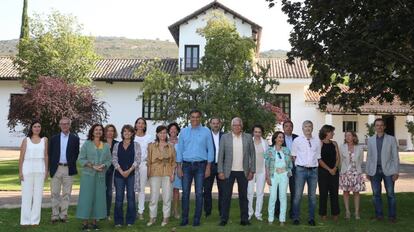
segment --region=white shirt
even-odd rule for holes
[[[141,137],[136,135],[135,134],[135,139],[134,141],[139,143],[141,150],[141,163],[142,163],[146,162],[147,154],[147,150],[148,144],[154,142],[154,138],[150,135],[149,134],[145,134],[145,135]]]
[[[286,146],[290,151],[292,148],[293,138],[292,134],[291,136],[285,135],[285,140]]]
[[[62,131],[60,134],[60,156],[59,163],[66,164],[67,164],[67,159],[66,154],[68,142],[69,136],[69,132],[66,136]]]
[[[219,146],[220,137],[220,133],[219,131],[216,135],[212,130],[211,134],[212,133],[213,140],[215,147],[215,162],[216,164],[218,160]]]
[[[230,170],[235,171],[243,171],[243,150],[242,135],[241,133],[238,137],[234,134],[232,134],[233,140],[233,152],[232,169]]]
[[[318,159],[321,159],[321,144],[320,140],[314,137],[307,139],[307,138],[303,136],[299,136],[293,141],[292,146],[292,156],[296,157],[295,164],[296,166],[311,167],[318,167]]]

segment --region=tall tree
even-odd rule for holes
[[[290,35],[291,51],[287,54],[291,61],[295,56],[309,61],[312,77],[311,89],[326,94],[319,102],[322,109],[328,104],[338,104],[347,109],[356,109],[373,98],[377,98],[381,102],[385,101],[390,102],[397,96],[404,102],[414,107],[414,0],[400,0],[396,1],[382,0],[316,1],[315,0],[295,1],[281,0],[282,10],[288,17],[288,22],[294,27]],[[276,0],[266,0],[271,8],[275,6]],[[347,85],[349,90],[345,92],[341,91],[340,85]]]
[[[23,5],[22,17],[21,30],[20,35],[20,39],[27,38],[29,37],[29,20],[27,10],[28,12],[28,0],[24,0]]]
[[[71,130],[75,133],[83,131],[89,127],[94,123],[100,122],[101,123],[106,121],[108,115],[107,111],[104,107],[106,103],[98,100],[96,96],[93,88],[86,86],[81,86],[73,84],[69,84],[62,78],[40,77],[34,85],[26,83],[24,86],[24,94],[20,95],[16,95],[11,99],[8,120],[8,125],[11,130],[14,130],[18,124],[27,129],[34,119],[40,120],[42,127],[42,132],[48,137],[59,132],[59,120],[64,116],[71,118],[72,120]]]
[[[75,17],[68,15],[63,15],[56,11],[54,11],[46,18],[36,15],[29,20],[30,26],[30,36],[25,37],[18,43],[19,53],[15,59],[15,63],[23,79],[32,84],[36,83],[39,76],[49,76],[62,78],[69,82],[83,85],[87,85],[91,83],[89,75],[95,66],[93,65],[98,58],[95,52],[93,38],[81,35],[82,27],[77,21]],[[23,13],[27,17],[27,13]]]
[[[25,39],[29,39],[29,20],[27,10],[28,12],[28,0],[24,0],[23,5],[22,18],[20,36],[20,41],[24,40]],[[23,48],[19,47],[19,53],[24,52],[20,50]]]
[[[243,118],[245,130],[250,130],[254,123],[261,123],[268,131],[272,131],[276,123],[276,118],[273,111],[266,107],[266,103],[270,102],[279,82],[267,76],[268,67],[259,67],[254,60],[255,45],[251,38],[244,38],[239,35],[235,26],[223,15],[215,12],[208,21],[206,27],[199,29],[199,33],[206,38],[205,54],[201,61],[199,70],[192,74],[174,76],[161,72],[158,64],[143,68],[139,72],[144,71],[148,73],[144,82],[144,99],[152,99],[158,106],[159,111],[154,115],[156,120],[176,121],[178,119],[187,119],[189,111],[194,108],[200,109],[206,118],[215,116],[224,119],[225,129],[229,129],[231,119],[236,116]]]

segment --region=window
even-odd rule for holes
[[[187,71],[193,71],[199,68],[199,45],[185,45],[185,61],[184,70]]]
[[[343,121],[343,132],[351,131],[356,132],[357,132],[357,121]]]
[[[19,102],[17,102],[18,98],[24,95],[25,94],[10,94],[10,107],[8,108],[13,108],[17,105],[21,103]]]
[[[150,120],[155,118],[160,119],[161,117],[161,113],[163,109],[165,100],[166,100],[166,96],[164,95],[158,96],[152,95],[149,97],[143,97],[143,107],[142,114],[144,118]]]
[[[273,100],[273,105],[278,107],[281,108],[284,113],[290,118],[291,118],[291,95],[289,94],[275,94],[274,101]]]

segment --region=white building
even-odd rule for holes
[[[310,120],[314,122],[314,135],[317,136],[318,130],[323,124],[332,124],[336,129],[335,140],[341,143],[344,137],[342,132],[350,128],[357,132],[361,143],[363,143],[367,130],[365,123],[372,122],[378,117],[383,117],[386,121],[388,133],[396,136],[399,141],[401,149],[412,149],[410,137],[405,126],[406,120],[413,120],[414,111],[398,102],[391,104],[379,104],[374,102],[361,106],[361,113],[343,112],[337,107],[328,107],[326,112],[319,111],[317,104],[319,99],[319,94],[308,90],[311,79],[306,61],[295,60],[294,65],[289,65],[282,59],[271,59],[257,58],[258,63],[264,66],[270,65],[268,76],[279,79],[280,85],[275,94],[274,103],[283,109],[285,113],[289,115],[295,126],[294,133],[301,134],[301,125],[304,120]],[[104,59],[97,62],[96,69],[91,75],[95,85],[100,91],[100,98],[106,102],[109,115],[108,122],[113,123],[118,128],[127,123],[133,124],[136,118],[143,116],[149,120],[148,131],[154,134],[155,128],[151,121],[151,115],[157,107],[139,98],[142,94],[142,82],[145,77],[134,75],[134,70],[144,63],[150,61],[143,59]],[[169,29],[179,48],[178,59],[162,59],[163,70],[170,73],[183,73],[197,69],[199,64],[200,58],[204,55],[205,39],[195,31],[205,26],[207,14],[213,10],[222,11],[228,19],[234,22],[239,33],[244,36],[253,38],[257,45],[257,55],[260,48],[260,39],[262,28],[253,22],[218,2],[214,1],[171,25]],[[0,139],[0,147],[18,147],[23,136],[21,133],[11,133],[7,125],[7,119],[9,108],[9,101],[13,94],[21,94],[23,90],[19,78],[19,73],[14,69],[11,57],[0,57]]]

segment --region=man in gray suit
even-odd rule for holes
[[[383,179],[388,199],[388,216],[391,223],[396,223],[396,201],[394,191],[394,185],[399,176],[399,159],[397,143],[395,137],[384,133],[385,127],[385,121],[381,118],[377,118],[374,123],[376,134],[368,139],[368,149],[366,167],[367,178],[371,181],[371,183],[373,194],[373,200],[375,208],[375,216],[377,220],[383,220],[383,215],[381,193],[381,183]]]
[[[242,120],[237,117],[232,119],[231,124],[232,132],[223,135],[220,140],[218,162],[218,174],[220,179],[223,180],[224,191],[223,198],[223,205],[222,205],[220,226],[225,226],[229,218],[229,213],[234,182],[237,180],[239,197],[239,202],[241,214],[241,226],[250,225],[248,218],[248,205],[247,192],[248,182],[252,179],[255,172],[255,150],[252,137],[250,134],[242,132],[243,127]]]

